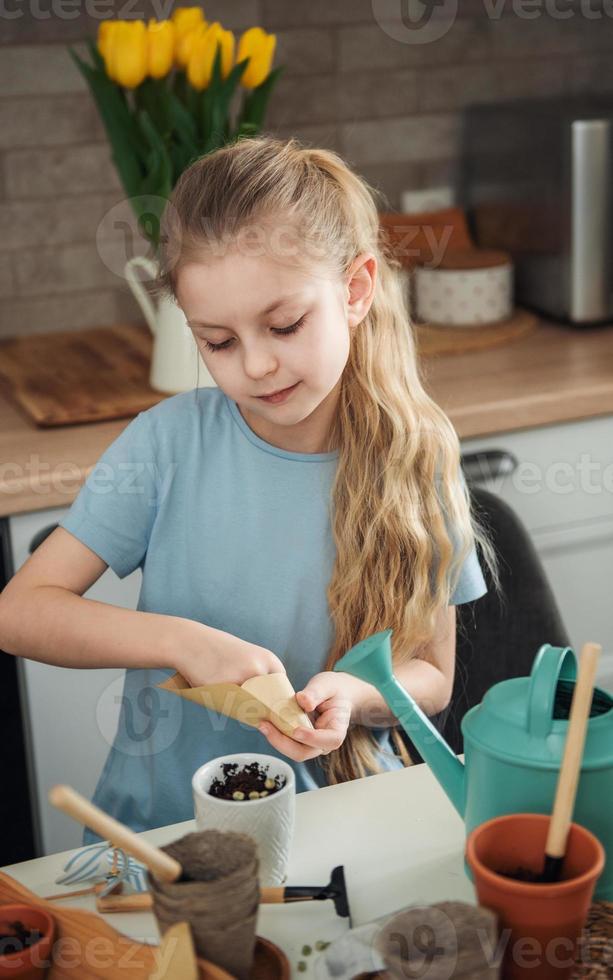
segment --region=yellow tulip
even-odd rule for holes
[[[127,22],[121,20],[117,20],[110,23],[109,28],[104,38],[102,51],[108,76],[114,81],[119,82],[116,70],[116,60],[117,40]]]
[[[176,7],[172,13],[171,17],[179,36],[192,29],[204,20],[204,13],[202,8],[198,6],[193,6],[189,7]]]
[[[207,22],[203,21],[187,32],[178,38],[175,47],[175,61],[178,67],[182,68],[186,68],[188,64],[195,42],[205,34],[209,26]]]
[[[109,65],[107,70],[111,78],[124,87],[133,88],[140,84],[147,75],[147,34],[144,22],[140,21],[119,21],[117,27],[113,32],[109,46]]]
[[[173,66],[175,45],[175,25],[169,20],[158,22],[154,19],[149,19],[147,33],[147,71],[149,76],[158,79],[166,76]]]
[[[172,13],[171,17],[175,30],[175,34],[178,41],[188,33],[200,25],[205,22],[203,11],[200,7],[178,7]]]
[[[276,35],[268,33],[259,27],[252,27],[245,31],[241,37],[238,46],[237,63],[248,57],[249,62],[241,78],[240,82],[243,87],[251,89],[261,84],[269,74],[276,44]]]
[[[97,46],[105,64],[105,69],[109,77],[113,78],[111,61],[113,48],[118,27],[124,22],[119,20],[108,20],[103,22],[99,25]]]
[[[231,71],[234,65],[234,59],[235,39],[232,31],[223,29],[220,24],[219,37],[221,44],[221,75],[223,79],[227,78]]]
[[[107,47],[110,36],[117,23],[117,20],[107,19],[100,22],[98,30],[97,43],[97,47],[99,52],[104,59],[105,56],[105,51]]]
[[[187,65],[187,76],[192,87],[200,91],[210,84],[215,56],[219,44],[221,44],[221,75],[224,80],[229,74],[233,66],[234,44],[234,37],[231,31],[223,29],[219,22],[214,22],[205,32],[196,38],[190,53]]]

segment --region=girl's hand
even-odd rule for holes
[[[295,729],[293,738],[288,737],[270,722],[263,722],[258,729],[266,736],[272,746],[295,761],[302,762],[320,755],[326,755],[340,747],[346,736],[351,718],[353,704],[351,694],[353,686],[351,677],[347,674],[325,671],[315,675],[301,692],[297,692],[296,699],[300,707],[308,714],[314,712],[316,716],[314,722],[315,730]]]
[[[189,619],[177,619],[176,632],[171,638],[173,645],[173,665],[192,687],[226,682],[240,684],[253,676],[271,673],[286,672],[283,663],[272,651],[241,639],[227,632],[213,628]]]

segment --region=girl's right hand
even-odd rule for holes
[[[281,660],[270,650],[243,640],[229,633],[189,619],[180,619],[181,626],[173,637],[173,665],[192,687],[223,682],[241,684],[250,677],[263,674],[285,672],[285,668]]]

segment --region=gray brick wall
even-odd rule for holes
[[[437,4],[432,9],[441,26],[440,37],[427,43],[412,43],[417,36],[402,19],[410,3],[415,17],[423,7],[415,0],[216,0],[204,4],[205,16],[237,31],[258,23],[278,36],[276,62],[287,66],[272,100],[266,130],[336,149],[375,186],[384,192],[392,208],[399,207],[401,190],[454,182],[460,149],[462,109],[471,102],[613,89],[613,3],[602,0],[458,0],[459,11],[452,24],[440,21],[452,4]],[[71,4],[53,0],[12,0],[0,15],[0,337],[143,319],[120,274],[124,244],[101,219],[124,198],[97,111],[66,49],[70,43],[83,52],[83,38],[95,35],[100,17],[112,11],[118,16],[165,16],[173,6],[168,0],[125,0],[124,4],[102,0],[76,0]]]

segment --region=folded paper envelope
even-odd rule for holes
[[[296,728],[301,727],[312,729],[312,724],[307,714],[301,710],[295,698],[295,692],[286,674],[279,672],[251,677],[242,684],[222,683],[191,687],[180,673],[176,673],[157,686],[224,715],[257,728],[262,721],[268,720],[290,737]]]

